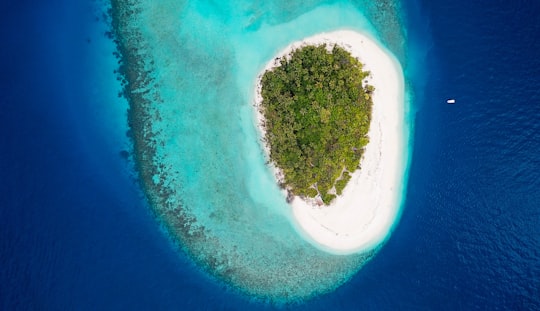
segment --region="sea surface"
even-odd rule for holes
[[[123,94],[122,59],[116,46],[109,2],[101,1],[1,1],[0,5],[0,310],[147,310],[269,310],[277,307],[304,310],[540,310],[540,70],[540,21],[540,4],[534,1],[306,1],[290,2],[245,1],[240,9],[232,2],[162,1],[155,17],[179,10],[192,26],[181,30],[194,43],[201,41],[193,31],[206,24],[205,32],[216,36],[207,50],[220,52],[222,64],[231,59],[229,45],[214,43],[231,41],[238,50],[250,50],[240,29],[256,32],[268,25],[279,26],[305,19],[296,32],[286,32],[284,39],[256,41],[263,52],[310,32],[342,27],[369,29],[400,61],[405,71],[411,155],[401,213],[388,239],[368,261],[346,271],[333,286],[284,304],[271,299],[255,298],[229,279],[196,261],[189,249],[182,248],[156,206],[149,203],[148,182],[141,179],[141,165],[133,138],[138,134],[128,121],[134,107]],[[177,42],[185,47],[183,56],[213,68],[212,57],[202,58],[185,42]],[[242,76],[248,65],[215,77],[193,76],[217,82]],[[301,243],[302,239],[292,235],[288,242],[318,259],[323,255]],[[225,137],[250,120],[239,119],[220,133]],[[231,166],[235,168],[235,149],[223,151]],[[247,178],[247,169],[232,172],[234,178]],[[220,36],[211,30],[222,25],[227,26]],[[446,105],[447,98],[456,98],[456,105]],[[238,21],[246,21],[243,28],[234,28]],[[236,236],[222,227],[224,236]],[[246,159],[256,164],[258,155]],[[265,216],[280,215],[277,210]],[[255,61],[246,55],[247,64]],[[235,83],[249,83],[238,78]],[[238,90],[239,99],[246,95]]]

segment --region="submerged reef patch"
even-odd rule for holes
[[[349,255],[335,255],[315,247],[303,237],[293,223],[290,209],[276,184],[269,186],[272,175],[266,168],[254,126],[250,121],[251,96],[256,75],[269,56],[282,45],[302,34],[294,34],[277,42],[263,36],[258,40],[273,43],[252,51],[252,55],[239,54],[238,42],[243,42],[243,36],[253,36],[254,32],[269,27],[262,21],[255,31],[251,26],[254,12],[260,12],[250,2],[229,4],[231,8],[223,9],[210,4],[175,1],[112,0],[112,24],[122,59],[121,71],[126,81],[124,94],[131,103],[128,116],[140,180],[154,213],[174,241],[202,268],[233,287],[252,296],[277,302],[298,301],[331,291],[349,280],[376,252],[376,248]],[[279,1],[268,15],[276,25],[279,20]],[[287,16],[290,26],[294,30],[294,18]],[[311,18],[318,19],[325,14],[321,11]],[[305,29],[305,35],[321,29]],[[362,19],[361,15],[352,14],[351,19]],[[344,27],[348,24],[327,27]],[[299,9],[298,14],[307,12]]]

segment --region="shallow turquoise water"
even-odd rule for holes
[[[124,73],[129,83],[127,90],[131,108],[129,116],[140,174],[155,213],[173,238],[205,269],[240,290],[259,297],[276,301],[288,301],[306,298],[330,291],[347,281],[375,253],[374,249],[348,256],[330,254],[319,249],[303,238],[292,222],[290,210],[267,167],[255,125],[252,103],[256,77],[265,64],[282,48],[292,42],[320,32],[346,28],[367,32],[383,41],[403,60],[403,37],[395,4],[382,2],[357,4],[343,2],[323,3],[310,2],[301,6],[287,2],[279,3],[228,2],[134,1],[128,2],[113,1],[113,16],[124,59]]]

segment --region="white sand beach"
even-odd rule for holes
[[[314,202],[295,197],[291,204],[294,217],[298,227],[309,241],[323,249],[338,254],[346,254],[371,249],[386,239],[400,210],[403,179],[407,154],[405,149],[406,137],[404,130],[404,85],[402,69],[398,61],[371,38],[366,35],[351,30],[340,30],[335,32],[322,33],[289,45],[267,64],[259,76],[257,83],[255,98],[258,127],[264,138],[263,117],[258,110],[262,100],[260,78],[265,71],[279,65],[278,59],[305,45],[335,44],[347,50],[364,64],[364,69],[372,73],[367,82],[374,86],[372,119],[369,131],[369,141],[361,161],[361,168],[353,173],[350,181],[343,193],[328,206],[318,206]],[[277,168],[271,167],[278,180],[282,175]],[[265,151],[268,156],[269,148],[265,145]]]

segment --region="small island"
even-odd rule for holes
[[[318,34],[289,44],[268,62],[257,77],[254,95],[255,121],[261,140],[261,145],[277,184],[281,186],[291,209],[291,219],[301,235],[314,245],[332,253],[347,254],[373,249],[387,238],[399,215],[408,159],[408,129],[405,117],[404,82],[403,71],[398,61],[381,45],[369,35],[349,30],[339,30]]]
[[[288,57],[284,56],[278,59],[280,65],[265,72],[261,81],[262,102],[260,108],[265,121],[265,140],[270,150],[270,160],[284,173],[280,185],[289,192],[289,197],[297,196],[316,199],[319,204],[329,204],[336,196],[341,194],[351,175],[359,166],[363,151],[369,140],[367,136],[371,120],[372,98],[374,87],[364,82],[370,73],[363,70],[363,65],[348,52],[339,46],[322,44],[305,46],[295,50]]]

